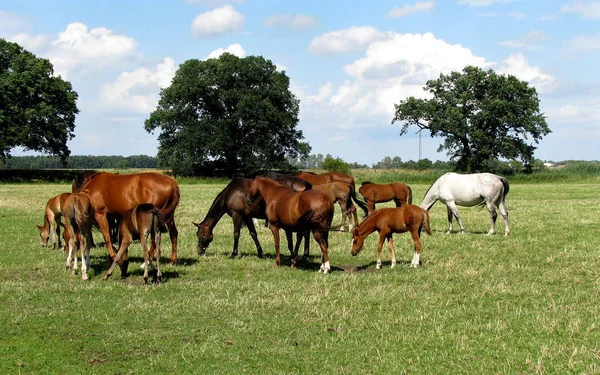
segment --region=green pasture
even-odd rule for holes
[[[321,261],[316,244],[312,239],[311,258],[292,270],[283,239],[284,266],[275,269],[272,233],[266,228],[259,227],[260,240],[266,253],[260,260],[245,227],[242,232],[239,258],[229,259],[233,241],[231,218],[225,216],[215,229],[215,238],[204,257],[197,256],[194,221],[200,221],[224,183],[216,181],[201,184],[181,183],[181,203],[175,218],[179,229],[179,263],[163,266],[163,284],[143,286],[139,242],[130,247],[131,275],[122,281],[116,272],[107,282],[101,279],[108,266],[105,247],[92,248],[92,277],[87,283],[64,269],[64,252],[41,247],[35,224],[41,224],[44,205],[50,197],[70,189],[70,184],[0,184],[0,374],[500,374],[600,374],[600,184],[599,180],[576,183],[512,183],[507,200],[510,214],[511,237],[503,237],[503,222],[499,215],[495,236],[486,236],[490,221],[486,209],[459,208],[468,233],[447,235],[446,208],[438,202],[431,211],[432,236],[423,235],[422,268],[411,269],[412,242],[407,234],[395,235],[397,268],[389,269],[389,254],[384,247],[384,269],[375,270],[376,234],[370,236],[358,257],[350,256],[350,234],[337,232],[330,233],[331,275],[316,273]],[[416,205],[420,203],[428,184],[412,184]],[[163,261],[171,252],[167,234],[163,238]],[[341,222],[338,206],[333,224]]]

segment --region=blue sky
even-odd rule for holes
[[[544,160],[600,160],[600,73],[596,66],[600,60],[600,1],[488,0],[390,1],[315,1],[235,0],[65,1],[0,1],[0,37],[16,42],[37,55],[51,59],[56,72],[72,83],[79,96],[75,136],[68,144],[73,155],[156,155],[158,133],[147,134],[142,124],[156,106],[160,89],[168,86],[179,65],[188,59],[206,59],[227,51],[240,56],[261,55],[271,60],[291,78],[291,89],[301,101],[299,127],[311,146],[313,154],[330,154],[348,161],[370,165],[387,156],[418,160],[420,143],[413,131],[400,138],[400,124],[391,124],[395,104],[411,95],[425,98],[422,88],[426,81],[469,65],[491,68],[502,74],[512,74],[536,87],[549,125],[553,132],[540,142],[534,156]],[[447,160],[447,155],[436,151],[441,139],[423,135],[421,156],[433,160]],[[29,154],[17,148],[13,155]]]

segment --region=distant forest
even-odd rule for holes
[[[69,156],[65,167],[61,162],[59,157],[53,156],[13,156],[4,161],[4,165],[0,160],[0,169],[124,169],[154,169],[162,167],[156,157],[144,155],[122,156],[97,156],[90,155],[86,156]],[[349,168],[358,169],[410,169],[414,170],[437,169],[452,170],[456,163],[439,161],[433,162],[428,159],[422,159],[418,161],[411,160],[403,162],[398,156],[394,157],[389,156],[370,166],[365,164],[353,163],[346,163]],[[287,161],[294,167],[300,169],[321,169],[323,162],[332,159],[331,155],[316,154],[303,159],[291,159]]]

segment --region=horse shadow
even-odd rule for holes
[[[142,284],[144,284],[143,279],[144,270],[139,266],[144,263],[144,258],[139,256],[133,256],[128,258],[129,262],[128,270],[125,276],[120,278],[124,281],[128,280],[129,284],[137,284],[133,282],[130,277],[133,276],[140,279]],[[100,261],[92,262],[90,267],[93,271],[95,275],[101,276],[105,274],[111,266],[111,262],[109,256],[106,254],[100,256],[92,257]],[[168,282],[169,279],[180,278],[180,272],[176,270],[165,270],[161,268],[162,278],[161,283]],[[195,264],[199,260],[192,258],[179,258],[175,264],[189,266]],[[152,279],[152,284],[157,282],[155,273],[156,270],[155,265],[150,272]],[[169,257],[161,257],[160,262],[162,266],[167,265],[169,261]],[[112,277],[119,277],[120,271],[116,270]]]

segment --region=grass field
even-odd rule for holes
[[[163,266],[163,284],[143,286],[139,243],[130,247],[131,275],[123,281],[116,274],[106,282],[101,277],[108,267],[105,247],[92,249],[91,281],[85,282],[65,270],[63,252],[40,247],[36,224],[41,224],[44,204],[53,195],[69,190],[68,184],[0,184],[0,374],[367,374],[600,374],[600,182],[555,184],[512,184],[507,200],[510,214],[511,236],[486,236],[490,220],[486,210],[459,208],[468,233],[447,235],[446,208],[438,203],[431,209],[433,235],[423,237],[422,268],[411,269],[412,242],[407,234],[394,236],[399,266],[389,269],[389,253],[383,252],[384,270],[375,270],[376,234],[370,236],[358,257],[350,256],[350,234],[335,232],[330,234],[331,275],[316,273],[321,262],[314,239],[311,246],[313,257],[290,270],[286,249],[283,267],[274,268],[273,237],[268,229],[258,228],[266,257],[260,260],[247,231],[243,228],[238,259],[229,259],[233,241],[231,219],[225,216],[215,229],[215,238],[205,257],[197,257],[194,221],[200,221],[224,183],[181,184],[182,199],[176,218],[180,232],[178,264]],[[418,205],[428,185],[411,185]],[[171,254],[167,235],[163,241],[163,261]],[[495,229],[503,234],[501,217]],[[339,207],[333,223],[340,223]]]

